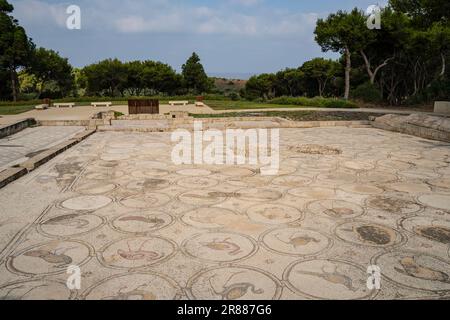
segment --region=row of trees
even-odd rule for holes
[[[266,74],[251,78],[242,94],[248,98],[268,98],[282,95],[329,96],[342,96],[347,99],[351,97],[362,98],[374,97],[392,104],[399,104],[407,102],[423,102],[438,99],[450,99],[450,73],[447,65],[450,58],[450,2],[446,0],[390,0],[389,6],[381,10],[381,29],[370,30],[367,26],[368,15],[356,8],[350,12],[339,11],[330,15],[325,19],[319,19],[315,31],[315,39],[324,52],[331,51],[341,53],[341,58],[337,61],[313,59],[297,69],[288,69],[275,74]]]
[[[263,74],[251,77],[247,83],[245,89],[240,93],[246,98],[252,100],[259,98],[268,99],[283,96],[306,96],[310,97],[319,96],[338,96],[340,93],[340,84],[342,83],[341,72],[341,65],[335,61],[322,58],[316,58],[306,62],[300,67],[296,69],[286,69],[274,74]]]
[[[72,68],[66,59],[60,57],[58,53],[54,51],[36,47],[32,40],[28,37],[24,28],[20,26],[17,20],[12,17],[13,6],[5,0],[0,0],[0,98],[7,99],[17,100],[21,91],[21,83],[25,84],[25,91],[30,90],[36,91],[38,95],[42,95],[49,88],[56,88],[60,91],[60,95],[67,95],[73,88],[74,81],[72,73]]]
[[[143,61],[122,62],[117,59],[108,59],[85,67],[79,71],[77,78],[77,83],[79,87],[85,89],[85,95],[126,96],[130,96],[153,95],[161,93],[172,95],[190,93],[199,93],[208,92],[212,87],[212,82],[207,76],[197,54],[193,54],[182,67],[182,73],[178,75],[172,67],[164,63],[147,60]]]
[[[116,59],[107,59],[80,69],[73,68],[66,58],[61,57],[57,52],[43,48],[37,48],[16,19],[12,15],[14,7],[5,0],[0,0],[0,99],[16,101],[20,98],[58,98],[78,94],[111,96],[169,94],[203,93],[210,91],[214,83],[207,76],[198,55],[194,52],[182,67],[182,73],[178,74],[169,65],[153,61],[142,61],[122,62]]]

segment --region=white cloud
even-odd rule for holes
[[[232,4],[246,6],[254,6],[261,3],[263,1],[261,0],[229,0],[229,3]]]
[[[231,6],[225,5],[220,7],[177,5],[168,0],[81,0],[77,2],[81,9],[83,30],[129,33],[165,33],[223,35],[262,37],[273,36],[293,37],[312,32],[317,18],[317,14],[311,13],[295,13],[284,11],[275,12],[262,9],[253,9],[251,14],[243,14]],[[16,9],[14,14],[30,26],[56,26],[64,29],[67,16],[65,11],[69,3],[63,4],[50,3],[43,0],[18,0],[15,5]],[[228,0],[229,4],[252,6],[259,4],[262,0]]]

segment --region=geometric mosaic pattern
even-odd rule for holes
[[[0,219],[0,299],[220,299],[431,299],[450,298],[450,145],[374,129],[331,128],[281,129],[281,168],[279,176],[261,176],[256,166],[175,166],[170,161],[172,147],[169,133],[97,133],[30,175],[0,191],[2,204]],[[20,188],[33,189],[34,198],[27,205],[30,211],[18,217],[11,202]],[[66,267],[79,264],[83,273],[81,291],[70,291],[66,286]],[[367,267],[378,264],[382,272],[382,288],[379,292],[367,289]],[[337,150],[323,154],[307,150]]]

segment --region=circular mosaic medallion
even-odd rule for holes
[[[239,267],[230,267],[216,268],[201,272],[190,279],[187,286],[189,298],[193,300],[278,300],[282,292],[281,283],[270,274],[256,268],[244,267]]]
[[[173,241],[158,237],[135,237],[116,241],[106,246],[101,253],[101,262],[106,266],[123,269],[136,269],[154,265],[170,259],[176,252],[177,245]]]
[[[84,196],[72,198],[64,201],[61,203],[61,207],[72,210],[85,211],[92,211],[97,210],[104,207],[108,205],[112,202],[111,198],[104,196],[96,195],[98,196]]]
[[[251,220],[261,223],[275,225],[282,224],[286,224],[294,222],[300,220],[304,218],[303,214],[299,210],[295,208],[282,205],[272,204],[261,204],[263,205],[253,206],[247,210],[247,214]]]
[[[182,245],[183,251],[189,256],[203,260],[214,262],[237,262],[246,259],[255,254],[258,248],[256,242],[249,237],[243,235],[230,233],[206,233],[198,234],[187,240]]]
[[[383,172],[375,171],[366,171],[358,175],[359,179],[359,181],[367,183],[376,183],[380,184],[382,183],[386,183],[398,180],[397,176],[396,175]]]
[[[134,171],[130,174],[135,178],[139,178],[137,179],[146,178],[150,178],[166,176],[170,173],[166,170],[155,168],[148,168],[148,169],[136,171]]]
[[[26,275],[46,275],[61,274],[66,272],[68,267],[72,265],[82,266],[88,261],[89,261],[93,253],[93,249],[87,244],[80,241],[53,241],[43,244],[39,244],[25,249],[9,257],[7,262],[7,266],[10,271],[17,274]]]
[[[364,269],[352,263],[334,260],[310,260],[306,261],[295,262],[288,267],[284,275],[284,279],[287,283],[289,288],[302,295],[306,295],[314,299],[335,300],[345,300],[368,299],[374,296],[374,292],[367,289],[367,283],[368,275]]]
[[[171,215],[161,212],[139,212],[137,213],[132,213],[123,215],[113,220],[112,226],[116,231],[124,233],[133,234],[145,234],[159,230],[163,229],[172,224],[174,220]]]
[[[375,196],[369,198],[366,203],[367,206],[371,208],[388,212],[396,214],[408,214],[417,212],[421,210],[421,206],[413,201],[398,197],[394,196]]]
[[[128,273],[124,275],[118,275],[110,277],[94,285],[83,293],[83,298],[87,300],[119,300],[123,301],[130,300],[153,300],[157,301],[170,300],[176,300],[180,298],[181,294],[181,290],[176,282],[165,276],[154,273]]]
[[[238,193],[238,198],[243,200],[260,202],[258,201],[274,201],[279,199],[283,196],[281,192],[274,190],[270,189],[256,188],[248,188],[246,189],[240,190]]]
[[[389,247],[401,244],[404,240],[403,236],[397,231],[387,226],[365,222],[355,221],[357,222],[349,222],[337,226],[334,232],[339,239],[354,244],[377,247]]]
[[[416,182],[398,182],[396,183],[392,183],[387,185],[387,187],[396,191],[400,192],[409,193],[409,194],[414,193],[427,193],[431,192],[431,190],[430,186],[424,183]]]
[[[373,170],[375,167],[375,165],[366,161],[358,161],[352,160],[354,161],[348,161],[344,163],[344,167],[354,170]]]
[[[96,230],[103,226],[106,222],[106,220],[99,216],[91,214],[67,214],[51,218],[43,222],[39,223],[38,228],[39,231],[46,236],[53,237],[70,237],[84,235]]]
[[[207,176],[211,174],[212,174],[212,172],[208,170],[202,169],[187,169],[178,171],[177,170],[177,174],[184,176],[196,177]]]
[[[332,240],[326,236],[316,231],[299,228],[284,228],[280,229],[277,229],[266,232],[261,238],[264,245],[267,249],[278,254],[296,256],[307,256],[316,255],[323,252],[332,246]]]
[[[416,216],[401,220],[400,224],[404,229],[421,237],[441,243],[445,245],[450,245],[450,220],[439,219],[427,216]]]
[[[240,187],[250,187],[248,188],[263,187],[269,185],[273,178],[274,177],[268,176],[254,175],[256,176],[238,177],[231,178],[226,182],[229,184],[233,186]]]
[[[96,195],[103,194],[113,191],[117,187],[115,184],[111,183],[95,181],[87,181],[76,186],[74,190],[75,191],[82,194],[92,195]]]
[[[100,158],[105,161],[120,161],[127,160],[131,158],[131,156],[127,154],[103,154]]]
[[[339,171],[334,171],[327,173],[321,174],[316,178],[319,180],[335,186],[338,185],[347,183],[351,183],[356,181],[356,175],[353,173],[349,173],[347,169],[345,172]]]
[[[69,300],[75,298],[75,294],[68,289],[66,284],[62,282],[43,280],[24,280],[7,284],[0,286],[0,300],[26,300],[31,301],[44,300]]]
[[[134,150],[133,148],[111,148],[104,151],[108,154],[115,154],[113,155],[120,154],[131,154],[135,151]]]
[[[380,194],[384,192],[384,190],[380,188],[373,185],[365,184],[349,184],[339,187],[344,191],[351,193],[353,193],[363,195],[371,195]]]
[[[441,179],[432,180],[428,181],[429,184],[434,186],[437,187],[446,189],[450,189],[450,178],[439,178]]]
[[[211,188],[219,184],[219,181],[215,180],[216,179],[197,177],[190,177],[188,178],[184,178],[178,181],[177,184],[182,187],[185,188],[193,190],[198,189],[202,189]]]
[[[299,197],[303,198],[320,199],[326,199],[333,198],[335,195],[335,190],[330,188],[314,187],[304,187],[302,188],[297,188],[289,190],[289,194]]]
[[[225,209],[212,207],[210,208],[201,208],[191,211],[187,213],[182,217],[182,221],[187,224],[194,227],[198,228],[213,229],[221,228],[229,224],[229,221],[232,221],[240,217],[232,211]]]
[[[299,187],[303,187],[308,185],[312,183],[312,179],[308,178],[309,177],[297,176],[284,176],[276,178],[272,181],[273,184],[285,187],[295,188]]]
[[[126,185],[126,188],[130,190],[146,191],[147,190],[151,191],[152,190],[159,190],[164,189],[170,186],[170,182],[169,181],[164,179],[150,178],[145,178],[147,179],[143,179],[131,182]]]
[[[311,203],[308,207],[309,211],[315,214],[324,214],[328,216],[333,218],[344,219],[352,219],[364,215],[364,209],[360,206],[354,203],[349,202],[340,200],[329,200],[322,200]]]
[[[431,291],[446,291],[450,290],[450,264],[442,259],[434,256],[408,251],[396,251],[382,254],[374,259],[374,263],[380,267],[384,276],[393,282],[405,287],[416,289]]]
[[[250,176],[255,175],[255,172],[253,170],[245,168],[237,167],[228,167],[221,170],[220,169],[220,173],[227,176],[238,177]]]
[[[184,193],[178,196],[178,198],[181,202],[192,205],[201,206],[217,204],[225,201],[228,196],[231,196],[227,193],[218,191],[206,190],[193,190]]]
[[[108,144],[109,147],[114,148],[119,148],[119,149],[123,148],[128,149],[132,148],[137,147],[137,143],[131,142],[112,142]]]
[[[163,206],[168,203],[172,199],[168,195],[160,193],[147,193],[143,194],[135,195],[121,199],[120,202],[125,207],[133,209],[144,209],[155,208]]]

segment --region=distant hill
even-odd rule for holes
[[[213,77],[212,79],[214,79],[214,83],[217,89],[225,93],[235,92],[239,92],[241,89],[245,88],[245,86],[248,80],[230,79]]]

